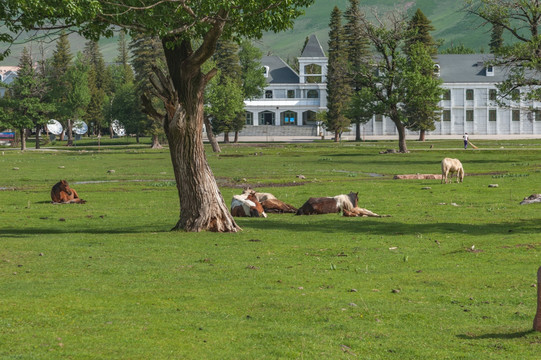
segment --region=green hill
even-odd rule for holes
[[[370,18],[371,8],[377,8],[380,13],[398,6],[410,14],[414,13],[418,7],[429,18],[436,29],[432,34],[434,38],[444,40],[443,49],[452,45],[463,44],[477,51],[487,51],[490,33],[490,26],[480,27],[481,21],[477,18],[462,11],[463,1],[420,0],[398,3],[393,0],[361,0],[362,9]],[[257,41],[257,45],[263,50],[265,54],[270,53],[280,56],[285,59],[289,57],[293,58],[299,55],[305,38],[313,33],[317,35],[323,47],[327,49],[328,33],[328,25],[331,11],[335,5],[344,11],[349,4],[349,0],[316,0],[313,6],[306,10],[306,14],[295,21],[294,29],[279,34],[271,33],[266,33],[261,40]],[[111,62],[117,55],[116,38],[100,40],[100,45],[106,61]],[[12,55],[3,61],[0,65],[16,65],[21,51],[25,44],[17,44],[12,46]],[[70,35],[71,43],[73,53],[83,49],[85,40],[76,35]],[[44,41],[45,56],[50,57],[55,46],[54,40]],[[33,43],[33,53],[38,54],[38,43]],[[5,44],[1,44],[0,49],[4,48]]]

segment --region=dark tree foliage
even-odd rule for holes
[[[495,54],[501,49],[504,43],[503,36],[504,29],[502,25],[496,24],[492,26],[491,37],[489,44],[490,49],[490,53]]]
[[[490,64],[506,68],[507,78],[498,86],[500,98],[506,100],[515,100],[519,98],[538,101],[541,97],[540,79],[541,65],[541,44],[539,31],[541,24],[541,0],[467,0],[467,11],[478,16],[483,19],[485,25],[490,25],[499,32],[500,27],[516,41],[512,45],[500,47],[496,54],[496,58]],[[516,90],[521,90],[518,96]]]
[[[359,4],[359,0],[350,0],[350,5],[344,15],[346,22],[344,28],[347,53],[349,64],[349,73],[353,94],[357,94],[362,88],[361,80],[359,74],[363,65],[371,55],[369,41],[363,34],[360,19],[365,15],[360,11]],[[356,126],[355,138],[357,142],[361,140],[360,128],[361,124],[366,123],[371,117],[354,110],[359,108],[355,106],[350,106],[348,112],[348,116],[353,124],[354,122]]]
[[[431,22],[424,14],[419,8],[415,13],[408,23],[408,29],[410,36],[406,39],[405,46],[405,52],[409,53],[412,45],[419,42],[425,45],[428,51],[431,56],[435,56],[437,53],[437,48],[436,43],[430,33],[430,32],[435,30],[435,29]]]
[[[326,127],[329,130],[334,132],[334,140],[338,141],[341,133],[348,128],[350,121],[346,116],[348,106],[351,96],[351,83],[348,74],[348,57],[343,27],[341,19],[343,13],[335,6],[331,14],[329,38],[327,84],[327,107],[328,109]]]

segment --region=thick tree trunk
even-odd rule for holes
[[[404,125],[402,123],[399,118],[394,118],[396,117],[391,116],[391,120],[394,122],[398,132],[399,136],[399,152],[402,153],[407,153],[408,151],[406,141],[406,129]]]
[[[159,138],[157,134],[153,134],[152,137],[152,144],[151,148],[154,149],[161,149],[164,147],[160,144],[159,139]]]
[[[221,151],[219,144],[212,130],[212,127],[209,118],[205,116],[204,118],[204,122],[207,135],[207,137],[212,147],[213,151],[213,152],[218,153],[222,152]]]
[[[224,143],[228,144],[229,142],[230,144],[229,136],[229,132],[225,131],[227,132],[224,132]]]
[[[334,142],[339,142],[339,133],[340,132],[336,131],[334,133]]]
[[[354,125],[356,125],[356,130],[355,141],[359,142],[360,140],[361,142],[361,126],[360,122],[358,122]]]
[[[235,131],[234,139],[234,143],[238,143],[239,137],[239,131]]]
[[[242,229],[234,221],[224,200],[205,156],[202,132],[204,113],[204,89],[207,82],[216,73],[203,74],[200,67],[204,61],[198,58],[205,56],[197,51],[193,51],[189,40],[183,40],[173,47],[164,45],[164,51],[167,62],[170,78],[164,76],[158,72],[159,82],[154,79],[153,83],[165,103],[166,113],[164,128],[168,139],[171,158],[175,175],[180,203],[180,218],[172,230],[199,231],[207,230],[219,232],[236,232]],[[214,51],[215,42],[205,39],[205,44],[208,40],[212,49],[207,51]]]
[[[68,138],[66,146],[73,146],[73,128],[71,119],[68,119],[67,122],[67,126]]]
[[[40,149],[40,131],[41,129],[40,125],[36,125],[35,145],[35,149]]]
[[[419,137],[419,141],[423,141],[424,143],[426,135],[426,131],[424,130],[420,130]]]

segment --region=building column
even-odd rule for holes
[[[295,112],[296,114],[297,126],[301,126],[303,125],[302,112]]]
[[[260,112],[258,111],[254,111],[253,114],[253,126],[258,126],[259,124],[259,116]]]
[[[282,112],[278,109],[276,110],[275,111],[275,126],[281,126],[281,121],[280,112]]]

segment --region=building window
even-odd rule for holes
[[[492,65],[488,65],[486,68],[486,76],[494,76],[494,67]]]
[[[443,94],[442,97],[443,100],[451,100],[451,90],[449,89],[445,89]]]
[[[493,109],[492,109],[490,110],[489,111],[489,121],[496,121],[497,119],[497,110]]]
[[[245,114],[246,116],[246,125],[253,125],[253,113],[248,111],[247,110]]]
[[[270,111],[264,111],[260,113],[259,114],[259,124],[262,125],[274,125],[275,123],[275,113]]]
[[[520,110],[512,110],[512,121],[520,121]]]
[[[281,124],[284,125],[296,125],[296,123],[297,113],[292,111],[286,111],[281,113]]]
[[[265,66],[262,68],[263,72],[265,78],[268,78],[269,74],[269,67],[267,66]]]
[[[466,100],[474,100],[474,90],[472,89],[466,89]]]
[[[320,65],[314,64],[309,64],[304,66],[304,73],[308,75],[316,75],[314,76],[306,76],[306,83],[321,83],[322,81],[322,75],[321,77],[322,72],[322,68]]]
[[[382,122],[383,120],[383,115],[381,114],[376,114],[375,117],[374,121],[375,120],[377,122]]]
[[[489,100],[495,101],[497,98],[497,90],[495,89],[489,89]]]
[[[302,113],[303,119],[303,125],[315,125],[316,123],[316,112],[312,111],[306,111]]]
[[[511,94],[511,97],[513,101],[520,101],[520,90],[518,89],[514,89]]]
[[[295,90],[287,90],[287,98],[295,98]]]
[[[319,98],[319,94],[318,90],[308,90],[307,93],[307,98]]]
[[[474,110],[466,110],[466,121],[474,121]]]
[[[265,93],[265,98],[270,99],[274,98],[273,97],[273,91],[271,90],[266,90]]]
[[[537,121],[541,121],[541,110],[536,110],[532,111],[534,112],[534,120]]]
[[[451,121],[451,110],[443,110],[442,115],[443,119],[441,120],[446,121]]]

